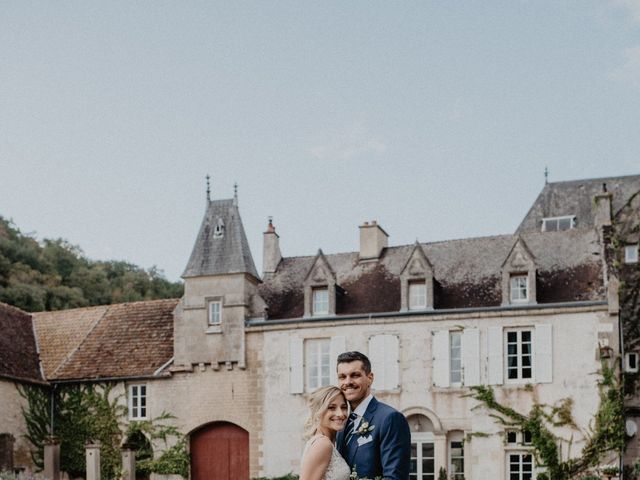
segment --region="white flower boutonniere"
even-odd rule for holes
[[[360,424],[357,430],[358,435],[363,436],[365,436],[369,434],[375,429],[375,425],[371,425],[367,422],[363,420]]]

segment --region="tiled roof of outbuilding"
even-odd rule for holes
[[[0,377],[5,377],[35,381],[42,381],[38,355],[36,339],[34,333],[31,315],[19,309],[0,302]]]
[[[501,267],[517,237],[512,234],[420,244],[425,254],[433,266],[435,282],[435,309],[448,309],[499,306],[501,302]],[[534,232],[521,235],[536,259],[538,303],[553,303],[603,299],[602,267],[598,237],[594,230],[573,230],[562,232]],[[378,262],[359,262],[357,252],[325,255],[344,293],[339,295],[336,308],[339,315],[400,311],[400,273],[415,245],[386,248]],[[268,316],[272,319],[298,318],[303,316],[303,281],[315,257],[284,258],[275,274],[260,285],[260,292],[269,307]]]
[[[179,299],[170,299],[128,303],[99,307],[35,314],[38,335],[42,340],[41,350],[43,357],[48,359],[47,378],[53,381],[83,379],[118,378],[144,376],[150,376],[173,357],[173,311]],[[62,339],[66,330],[74,340],[66,342]],[[63,327],[62,332],[56,332],[56,326]],[[74,322],[78,323],[77,328],[73,328]]]
[[[612,194],[612,209],[615,214],[631,196],[640,190],[640,175],[626,176],[556,182],[546,184],[518,228],[517,232],[534,231],[540,231],[543,218],[576,215],[576,229],[594,228],[593,204],[593,200],[595,196],[603,191],[603,184],[606,184],[606,190]]]

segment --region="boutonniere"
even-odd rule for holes
[[[354,465],[352,469],[351,473],[349,477],[349,480],[371,480],[373,479],[371,479],[367,477],[359,477],[356,470],[356,466]],[[384,479],[383,477],[375,477],[373,480],[385,480]]]
[[[357,430],[358,435],[363,436],[365,436],[369,434],[375,429],[375,425],[371,425],[366,421],[363,420],[360,424]]]

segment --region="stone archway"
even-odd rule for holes
[[[237,425],[227,422],[216,422],[204,426],[191,433],[190,438],[191,470],[191,480],[249,480],[249,433]]]

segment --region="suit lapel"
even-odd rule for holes
[[[358,428],[359,429],[363,422],[368,422],[371,427],[372,423],[376,408],[377,410],[378,401],[373,397],[370,402],[362,418]],[[357,432],[354,432],[353,438],[350,439],[350,445],[347,446],[347,450],[349,453],[349,465],[354,465],[354,461],[357,451],[360,446],[357,441],[360,436]]]

